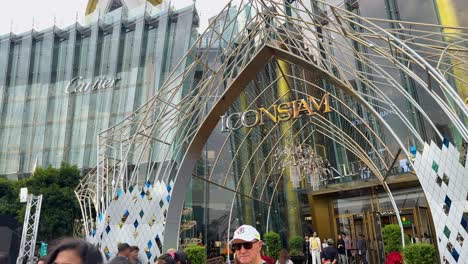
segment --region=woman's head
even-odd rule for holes
[[[317,237],[317,232],[313,232],[313,237]]]
[[[57,245],[50,255],[48,259],[47,264],[60,264],[64,263],[71,264],[99,264],[103,263],[103,259],[101,254],[97,248],[93,245],[83,240],[79,239],[66,239]]]

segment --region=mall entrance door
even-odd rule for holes
[[[379,258],[381,259],[384,245],[376,241],[381,241],[381,227],[379,217],[378,215],[376,216],[370,212],[365,212],[360,214],[352,214],[338,215],[336,218],[336,226],[339,231],[350,235],[353,242],[352,250],[351,251],[353,258],[353,263],[360,263],[358,256],[357,241],[361,235],[363,235],[368,247],[367,255],[368,263],[380,263]]]

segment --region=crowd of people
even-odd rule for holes
[[[367,242],[362,234],[355,245],[350,236],[344,233],[339,234],[336,242],[331,238],[321,240],[315,231],[310,238],[306,235],[304,243],[304,255],[305,259],[304,263],[311,264],[339,264],[356,263],[367,264]],[[234,264],[292,264],[287,249],[282,249],[277,261],[262,254],[262,248],[263,242],[260,238],[260,233],[253,227],[248,225],[244,225],[235,230],[233,239],[230,242],[235,251],[234,258]],[[358,262],[354,262],[354,258],[358,258]],[[357,251],[353,255],[353,251]]]
[[[103,256],[97,247],[81,239],[70,238],[72,239],[66,239],[60,242],[47,257],[40,258],[36,264],[101,264],[105,263]],[[118,253],[108,264],[141,264],[142,262],[138,259],[139,249],[137,246],[131,246],[127,243],[121,243],[118,247]],[[191,264],[187,256],[184,252],[177,252],[173,249],[169,249],[167,253],[162,255],[155,260],[155,264]]]
[[[304,242],[304,251],[305,263],[310,264],[340,264],[351,263],[356,254],[352,254],[352,250],[357,250],[358,263],[367,264],[367,245],[363,235],[361,234],[355,245],[350,236],[344,233],[339,234],[336,242],[330,238],[321,240],[315,231],[311,237],[306,236]],[[234,252],[234,264],[292,264],[287,249],[282,249],[277,260],[271,257],[265,256],[263,249],[264,242],[261,239],[260,234],[255,227],[248,225],[243,225],[236,229],[230,243]],[[81,239],[67,239],[60,242],[47,257],[39,259],[38,264],[98,264],[105,263],[103,256],[97,247]],[[118,245],[118,252],[116,256],[110,260],[109,264],[141,264],[138,258],[139,250],[138,246],[131,246],[125,242]],[[190,264],[190,261],[184,252],[178,252],[174,249],[169,249],[166,253],[160,256],[155,260],[154,264]]]

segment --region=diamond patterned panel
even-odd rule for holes
[[[131,186],[125,191],[123,189],[117,199],[112,200],[104,215],[99,215],[98,219],[96,223],[96,229],[86,238],[91,242],[99,246],[108,260],[113,258],[116,254],[118,244],[125,242],[143,249],[139,257],[143,263],[153,263],[155,258],[162,254],[163,237],[164,227],[164,220],[168,209],[173,182],[169,184],[158,181],[152,184],[145,183],[143,187]]]
[[[462,243],[468,234],[468,212],[468,198],[468,167],[464,164],[460,164],[460,154],[457,150],[448,140],[444,140],[444,144],[438,146],[433,141],[430,145],[425,143],[424,149],[421,153],[417,153],[414,164],[414,168],[425,193],[432,215],[438,241],[438,248],[440,255],[441,262],[456,263],[460,260],[468,259],[468,251],[466,243]]]

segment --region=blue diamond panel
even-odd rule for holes
[[[445,203],[450,209],[451,205],[451,200],[447,195],[445,198]]]
[[[459,255],[456,249],[454,248],[452,248],[451,254],[453,258],[454,258],[456,262],[458,262],[459,256]]]

